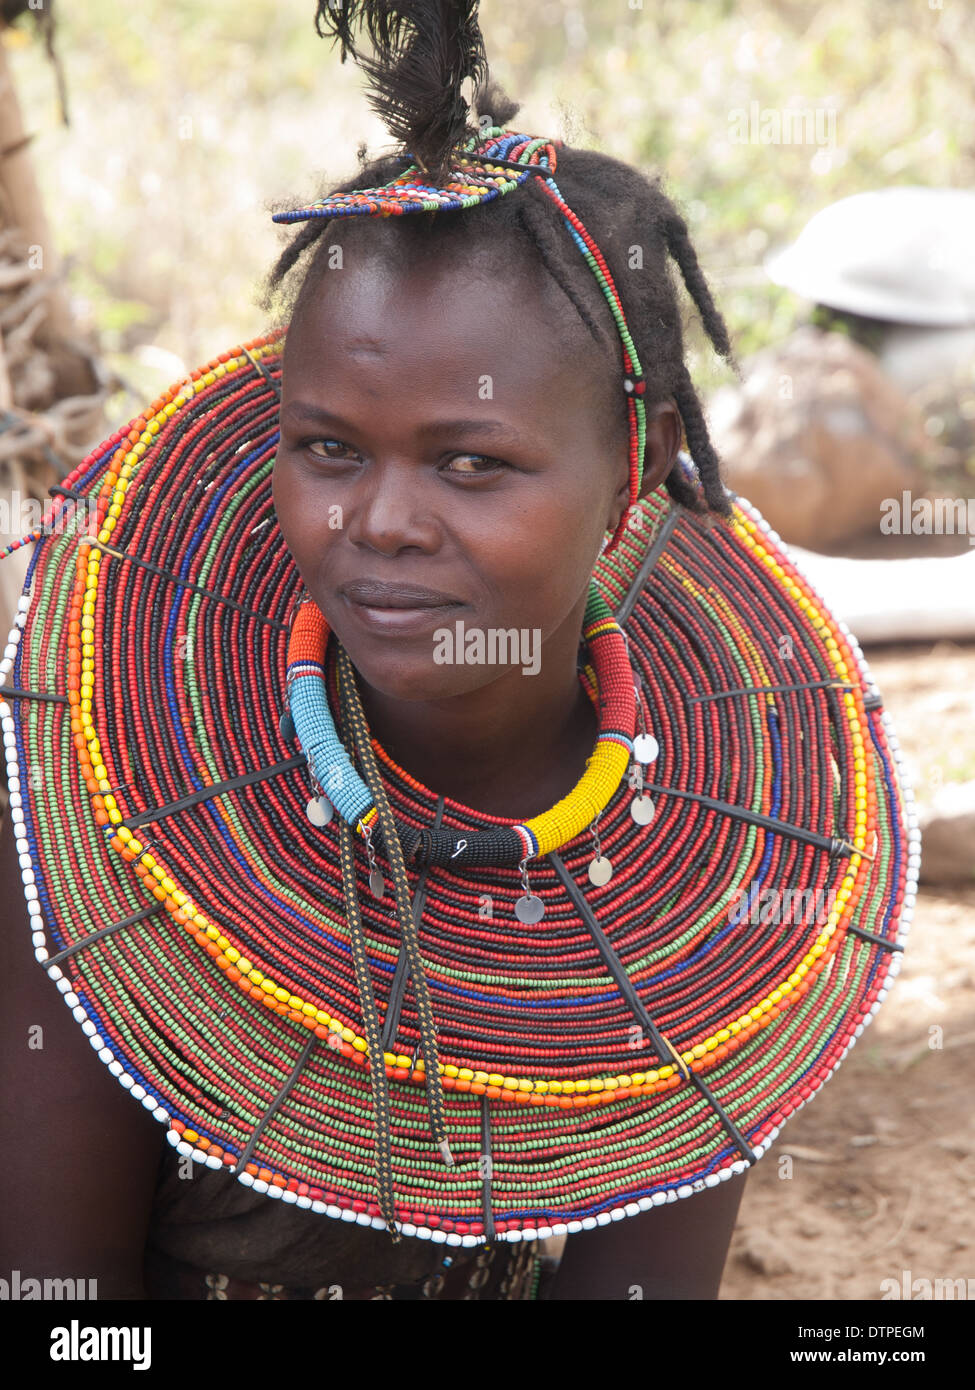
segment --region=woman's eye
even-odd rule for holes
[[[470,454],[456,456],[449,461],[451,465],[447,471],[474,475],[505,467],[502,461],[486,456]],[[463,465],[472,463],[486,465],[482,467],[454,467],[458,464]]]
[[[312,440],[306,446],[313,456],[321,458],[340,458],[344,453],[355,452],[351,447],[336,439]],[[323,452],[316,452],[320,448]]]
[[[467,476],[476,476],[505,467],[503,462],[492,457],[473,454],[458,454],[449,460],[446,471]],[[351,446],[337,439],[328,438],[309,441],[304,447],[314,458],[321,459],[341,460],[351,457],[359,457],[357,451]]]

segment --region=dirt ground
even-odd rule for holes
[[[901,1294],[916,1280],[975,1280],[975,1086],[975,884],[957,888],[921,885],[902,970],[879,1013],[835,1075],[807,1107],[789,1121],[778,1141],[750,1174],[721,1289],[721,1300],[880,1300],[893,1291],[881,1281],[894,1279]],[[921,803],[941,782],[975,778],[975,644],[940,643],[866,649],[866,657],[893,719]],[[914,1297],[928,1293],[920,1283]]]

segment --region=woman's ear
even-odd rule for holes
[[[646,408],[646,436],[643,476],[639,496],[644,497],[657,488],[669,474],[676,461],[683,435],[683,423],[675,402],[669,398]],[[607,529],[613,532],[629,503],[628,459],[622,481],[614,499],[614,519]]]

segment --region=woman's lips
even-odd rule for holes
[[[410,607],[386,607],[372,606],[352,601],[347,595],[342,594],[343,602],[361,625],[371,631],[387,633],[405,633],[422,632],[441,625],[452,615],[463,609],[465,604],[451,603]]]

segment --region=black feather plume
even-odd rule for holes
[[[450,166],[451,150],[478,129],[460,87],[469,78],[475,94],[487,76],[487,59],[477,17],[478,0],[413,0],[409,4],[388,0],[317,0],[316,27],[318,34],[340,40],[343,63],[350,52],[368,79],[367,97],[394,139],[400,140],[429,179],[439,184]],[[360,48],[364,30],[373,48],[372,56],[364,55]]]

